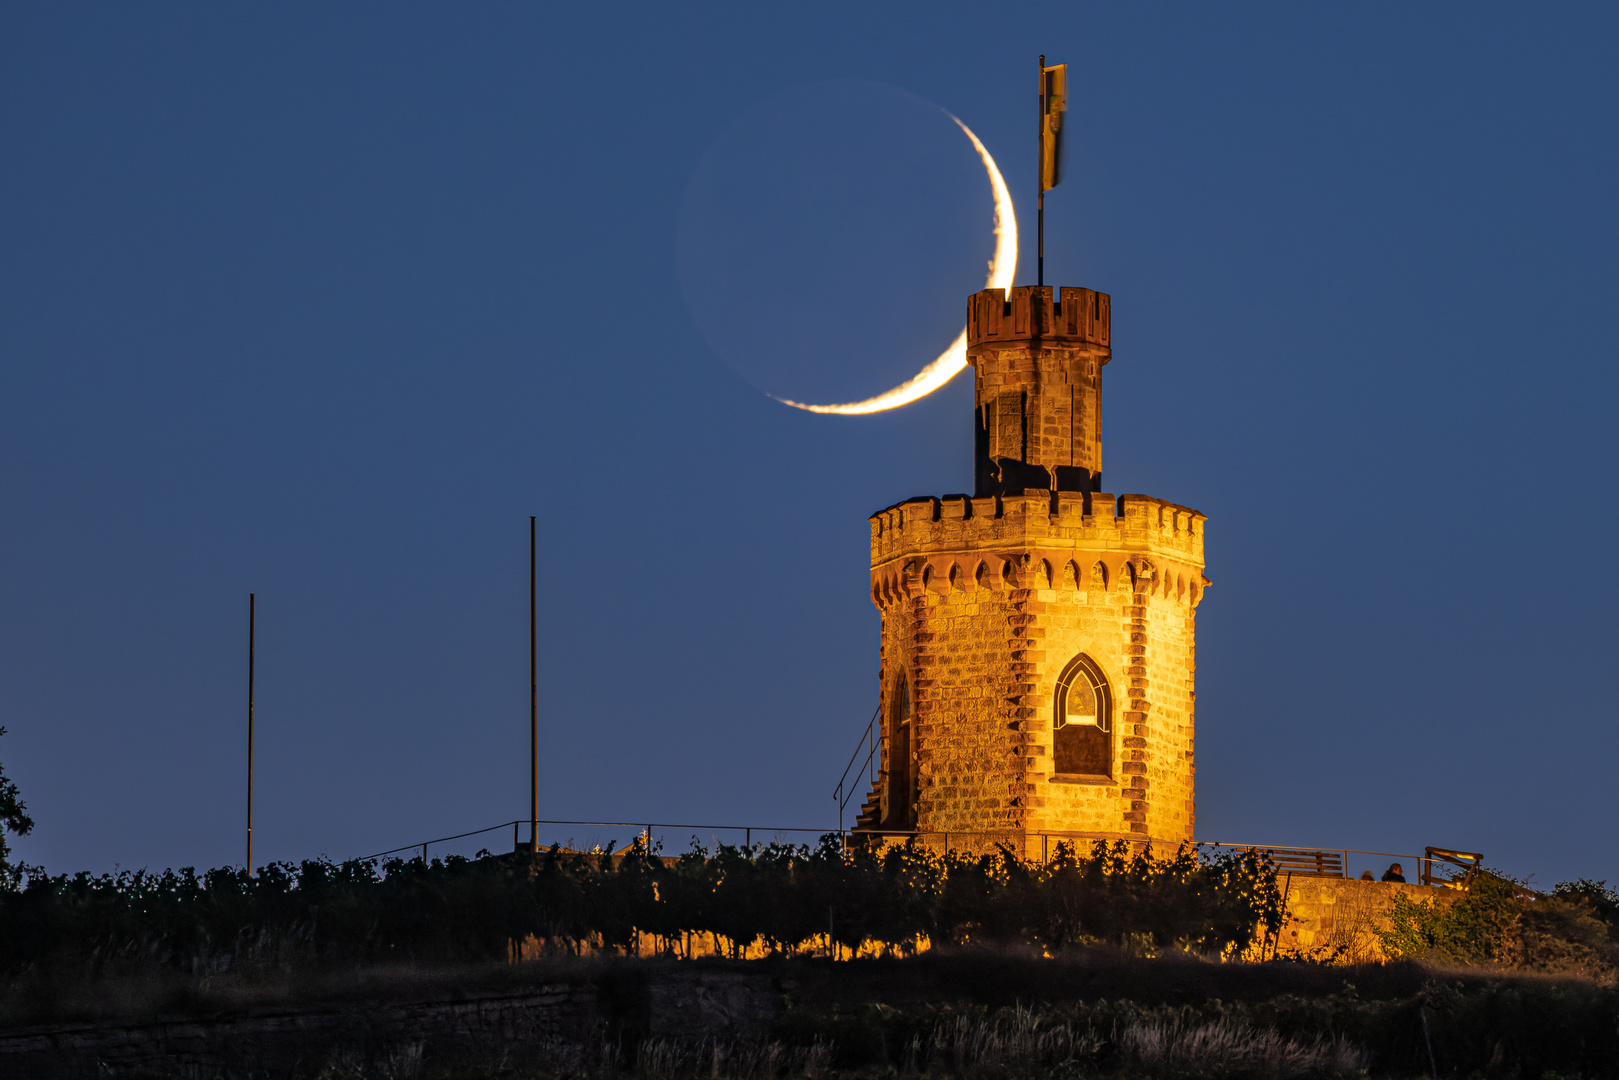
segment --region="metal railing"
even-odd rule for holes
[[[814,838],[827,834],[830,830],[795,827],[781,827],[643,822],[612,822],[557,820],[542,819],[537,824],[542,827],[563,827],[575,829],[631,829],[631,837],[651,837],[658,832],[679,832],[708,833],[716,837],[720,833],[741,834],[743,846],[752,846],[752,836],[755,832],[775,838],[797,835]],[[530,819],[517,819],[484,828],[410,844],[359,857],[361,862],[406,852],[421,851],[423,860],[427,859],[430,846],[481,835],[508,828],[512,829],[514,852],[528,847],[520,836],[521,826],[530,824]],[[541,843],[541,849],[548,848],[550,844]],[[607,838],[617,842],[617,836]]]
[[[1374,865],[1359,867],[1361,872],[1371,872],[1375,880],[1382,877],[1376,870],[1384,858],[1390,860],[1389,867],[1397,864],[1404,870],[1408,863],[1416,868],[1415,883],[1432,886],[1444,885],[1471,877],[1483,863],[1480,853],[1428,846],[1422,855],[1352,849],[1311,847],[1307,846],[1201,841],[1200,846],[1213,849],[1250,850],[1261,852],[1320,853],[1341,858],[1341,875],[1313,875],[1357,877],[1355,861],[1365,864],[1366,860],[1350,860],[1352,855],[1375,857]]]
[[[1357,869],[1376,873],[1384,863],[1415,866],[1415,883],[1436,887],[1467,880],[1482,866],[1482,854],[1428,846],[1421,855],[1380,851],[1288,845],[1199,841],[1194,846],[1208,850],[1272,852],[1292,863],[1308,853],[1323,856],[1316,861],[1327,873],[1284,865],[1282,872],[1300,876],[1355,877]],[[841,828],[835,830],[845,851],[854,843],[905,841],[942,854],[953,852],[989,852],[1005,847],[1026,858],[1048,862],[1066,842],[1077,855],[1088,855],[1092,844],[1124,839],[1133,846],[1169,847],[1168,842],[1073,831],[1029,831],[1018,829],[910,831]],[[779,841],[812,842],[832,832],[822,829],[749,825],[555,820],[539,820],[540,827],[592,830],[631,830],[628,836],[605,837],[619,851],[641,836],[651,841],[658,833],[708,834],[718,844],[722,833],[741,840],[742,846],[752,847],[754,833]],[[426,863],[431,846],[512,828],[513,852],[528,849],[520,831],[529,819],[518,820],[402,846],[360,857],[361,862],[419,850]],[[599,839],[592,847],[603,847]]]
[[[1380,851],[1288,845],[1195,841],[1192,846],[1207,850],[1248,850],[1273,854],[1282,874],[1348,878],[1370,871],[1374,880],[1381,880],[1381,874],[1397,863],[1403,871],[1415,866],[1415,883],[1436,887],[1467,880],[1482,864],[1482,854],[1428,846],[1421,855]],[[1077,855],[1086,856],[1096,842],[1110,843],[1122,839],[1133,847],[1151,846],[1162,849],[1176,846],[1173,842],[1142,837],[1123,837],[1076,831],[1030,831],[1011,828],[1000,830],[898,831],[875,829],[840,830],[846,849],[851,840],[911,841],[945,854],[954,851],[988,851],[1001,846],[1017,850],[1026,858],[1049,862],[1060,844],[1067,843]],[[1412,881],[1402,873],[1401,880]]]
[[[1448,879],[1440,879],[1434,875],[1434,863],[1438,861],[1460,868],[1463,872],[1460,876],[1462,880],[1472,877],[1482,866],[1482,854],[1475,852],[1465,852],[1452,849],[1444,849],[1428,846],[1420,865],[1420,882],[1424,884],[1444,884],[1456,879],[1457,875],[1453,871]]]
[[[864,794],[874,786],[879,776],[881,765],[882,727],[879,722],[881,710],[880,704],[873,714],[833,793],[833,797],[838,803],[838,831],[843,833],[843,822],[845,807],[859,794]],[[849,782],[851,771],[855,774],[854,783]],[[863,786],[858,782],[862,779],[866,780]],[[861,759],[862,750],[866,756]],[[857,760],[860,766],[856,772]]]

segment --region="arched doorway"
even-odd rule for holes
[[[901,671],[891,695],[886,736],[886,745],[884,817],[881,827],[886,830],[913,830],[916,824],[916,773],[913,757],[912,703],[907,676]]]

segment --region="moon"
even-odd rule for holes
[[[783,404],[814,413],[842,415],[864,415],[897,408],[913,402],[941,387],[966,366],[966,332],[964,327],[952,344],[913,378],[886,392],[860,401],[836,404],[809,404],[773,396]],[[1018,237],[1013,203],[1005,182],[992,156],[974,133],[958,117],[946,112],[973,144],[987,172],[994,200],[996,246],[989,268],[986,288],[1010,289],[1014,280],[1018,251]]]

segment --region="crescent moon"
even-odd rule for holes
[[[915,401],[941,387],[966,366],[966,333],[965,327],[949,347],[911,379],[880,395],[856,402],[836,404],[808,404],[777,397],[783,404],[814,413],[846,415],[863,415],[897,408]],[[1005,182],[993,158],[975,134],[958,117],[946,112],[972,142],[987,172],[994,200],[996,244],[985,288],[1010,289],[1015,276],[1018,248],[1018,238],[1013,203]]]

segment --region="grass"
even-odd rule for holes
[[[1151,1004],[1187,1004],[1210,999],[1261,1001],[1284,995],[1328,995],[1351,981],[1374,999],[1416,994],[1434,969],[1415,963],[1328,967],[1306,964],[1213,963],[1188,952],[1147,959],[1122,949],[1097,947],[1048,958],[1029,948],[982,946],[936,950],[914,957],[835,962],[822,959],[743,961],[646,959],[558,954],[525,963],[416,961],[311,964],[278,959],[274,951],[215,970],[201,964],[189,972],[157,959],[63,960],[37,965],[0,980],[0,1030],[63,1023],[125,1023],[365,1002],[429,1001],[520,993],[560,982],[634,981],[681,969],[766,972],[790,985],[793,999],[804,1006],[829,1007],[852,1000],[889,1002],[902,1007],[920,1007],[936,1001],[958,1001],[999,1008],[1024,1002],[1126,997]],[[1479,974],[1455,968],[1454,977],[1465,980]]]
[[[544,1043],[491,1033],[424,1040],[423,1030],[376,1027],[358,1044],[301,1043],[297,1068],[278,1067],[277,1080],[469,1080],[498,1077],[597,1080],[900,1080],[1020,1080],[1024,1077],[1185,1078],[1377,1077],[1456,1076],[1610,1077],[1619,1055],[1619,992],[1584,981],[1407,964],[1332,966],[1290,963],[1213,963],[1190,956],[1142,958],[1111,948],[1050,959],[1027,950],[964,948],[912,958],[834,963],[826,960],[697,961],[565,958],[511,965],[386,965],[324,970],[263,968],[181,976],[155,968],[86,984],[50,1005],[57,1021],[72,1017],[103,1027],[158,1019],[230,1023],[233,1017],[315,1014],[351,1003],[377,1017],[403,1014],[396,1005],[513,996],[563,983],[597,988],[602,1026]],[[684,994],[698,978],[741,980],[776,1003],[749,1026],[716,1035],[662,1023],[646,1011],[654,983]],[[15,980],[4,989],[9,1026],[45,1018],[33,988]],[[191,1080],[251,1080],[258,1072],[192,1069]]]
[[[484,1054],[482,1060],[434,1062],[419,1043],[407,1043],[366,1057],[353,1051],[340,1054],[303,1074],[313,1080],[573,1080],[836,1080],[877,1076],[975,1080],[1015,1080],[1026,1077],[1149,1077],[1177,1080],[1330,1080],[1364,1074],[1370,1056],[1341,1038],[1293,1041],[1271,1030],[1229,1021],[1191,1025],[1169,1021],[1135,1022],[1105,1033],[1080,1020],[1034,1009],[1020,1008],[993,1014],[958,1016],[911,1040],[901,1064],[838,1065],[836,1045],[819,1039],[804,1047],[772,1039],[644,1039],[630,1047],[611,1041],[552,1045],[535,1060],[517,1064]],[[191,1080],[226,1080],[223,1076],[194,1075]]]

